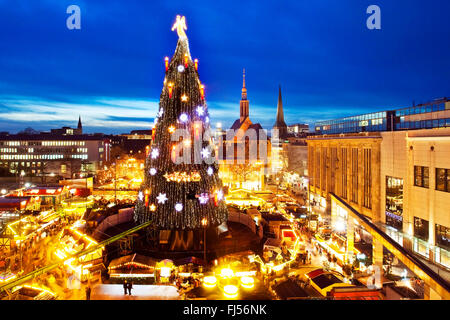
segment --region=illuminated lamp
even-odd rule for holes
[[[173,88],[173,83],[171,82],[169,82],[168,85],[169,98],[172,98]]]
[[[236,298],[238,294],[238,288],[236,286],[232,285],[227,285],[223,287],[225,297],[230,298]]]
[[[228,268],[224,268],[223,270],[222,268],[220,275],[225,278],[230,278],[234,276],[234,273],[232,269]]]
[[[241,277],[241,286],[247,289],[250,289],[254,287],[254,278],[248,276],[245,276]]]
[[[165,60],[165,70],[168,71],[169,63],[169,58],[166,56],[164,60]]]
[[[214,288],[216,286],[217,282],[217,280],[215,276],[207,276],[203,278],[203,283],[204,287],[210,288]]]
[[[204,85],[202,84],[201,83],[200,88],[201,98],[204,99]]]

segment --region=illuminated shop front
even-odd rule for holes
[[[387,176],[386,177],[386,206],[385,210],[386,218],[386,224],[396,229],[401,231],[403,226],[403,179]]]

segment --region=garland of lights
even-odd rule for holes
[[[144,182],[141,187],[135,208],[134,219],[139,224],[152,220],[158,229],[174,229],[178,230],[203,228],[201,220],[206,218],[208,226],[216,226],[227,220],[228,214],[223,195],[222,183],[218,175],[218,168],[216,163],[208,164],[204,162],[214,157],[214,149],[210,141],[203,141],[200,133],[208,130],[210,120],[205,98],[205,86],[200,82],[198,74],[198,59],[192,60],[190,55],[188,39],[181,29],[184,25],[176,25],[185,20],[180,20],[174,27],[178,30],[179,37],[176,49],[172,58],[164,57],[164,63],[166,72],[163,87],[160,98],[160,104],[152,134],[152,145],[149,149],[147,155]],[[190,139],[183,141],[187,145],[202,145],[199,154],[202,163],[198,164],[181,163],[176,165],[173,160],[177,145],[182,142],[172,140],[172,135],[176,129],[188,130],[191,135]]]

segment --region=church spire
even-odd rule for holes
[[[245,119],[245,118],[249,117],[249,102],[247,99],[247,91],[245,81],[245,67],[243,70],[243,84],[241,97],[240,106],[240,122],[242,123]]]
[[[287,126],[284,120],[283,106],[282,102],[281,87],[279,84],[279,91],[277,107],[276,121],[273,127],[279,130],[279,134],[280,138],[285,136],[287,133]]]
[[[79,114],[79,119],[77,129],[80,130],[80,134],[82,131],[82,126],[81,117]]]

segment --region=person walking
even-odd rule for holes
[[[124,294],[125,295],[127,295],[128,284],[126,279],[123,284]]]
[[[86,296],[86,300],[90,300],[91,290],[91,289],[90,285],[87,285],[85,289]]]
[[[127,289],[128,287],[128,294],[131,295],[131,291],[133,287],[132,282],[128,282]]]

